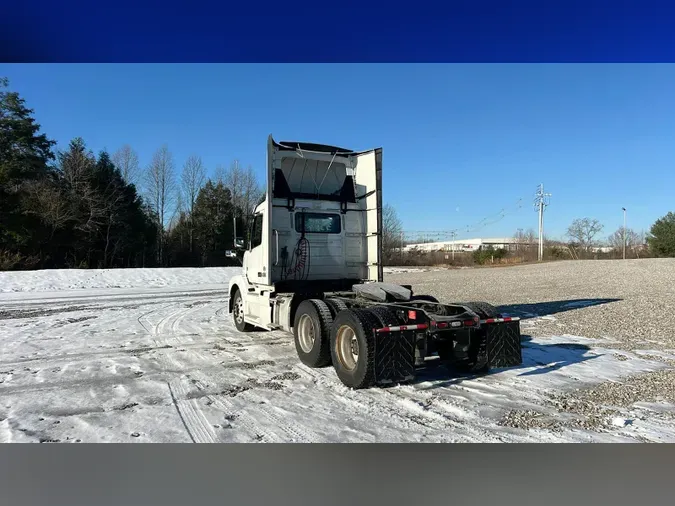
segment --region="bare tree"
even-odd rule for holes
[[[74,221],[76,218],[75,210],[68,198],[60,188],[55,184],[48,180],[31,181],[24,186],[28,197],[24,204],[26,213],[32,214],[38,216],[49,229],[50,233],[49,240],[53,239],[55,232],[59,229],[64,228],[70,221]]]
[[[567,232],[567,236],[586,250],[590,249],[595,243],[595,237],[601,232],[604,227],[597,219],[584,218],[582,219],[575,219],[568,228]]]
[[[525,244],[525,234],[522,229],[519,228],[514,235],[514,239],[516,243],[516,244],[520,245]]]
[[[168,149],[168,146],[164,145],[156,151],[148,168],[146,174],[146,181],[149,200],[158,218],[158,228],[160,232],[158,235],[158,260],[161,266],[164,260],[163,250],[164,242],[164,229],[167,215],[175,201],[176,195],[176,186],[173,161],[172,156]]]
[[[187,207],[188,217],[189,239],[189,249],[192,254],[193,251],[194,222],[193,217],[195,203],[199,192],[205,181],[206,176],[204,166],[200,157],[192,155],[186,161],[183,167],[181,178],[182,189],[181,202]]]
[[[112,161],[117,168],[121,173],[123,178],[127,183],[136,185],[138,183],[139,175],[139,162],[137,153],[129,145],[125,145],[112,155]]]
[[[236,213],[235,220],[238,216],[245,231],[249,223],[249,218],[264,193],[251,166],[244,170],[240,165],[238,160],[234,160],[227,171],[223,171],[221,166],[216,169],[216,177],[219,182],[223,182],[230,190],[232,198],[232,202]],[[238,230],[237,235],[242,235],[243,230]]]
[[[525,233],[524,239],[529,248],[535,245],[537,241],[537,235],[533,228],[529,228]],[[546,241],[546,238],[543,239]]]
[[[114,226],[120,223],[123,218],[120,214],[120,206],[123,202],[124,196],[122,189],[116,185],[110,185],[104,190],[103,197],[103,201],[105,217],[105,231],[103,232],[105,242],[103,264],[103,268],[108,267],[108,263],[112,264],[120,244],[120,238],[116,238],[110,235]]]
[[[76,213],[75,228],[90,234],[95,234],[105,222],[105,204],[103,196],[93,188],[92,183],[96,163],[96,159],[92,152],[85,148],[84,142],[81,138],[77,138],[72,141],[68,150],[59,154],[59,167],[68,189]]]
[[[225,184],[225,175],[226,171],[222,165],[218,164],[215,169],[214,173],[213,182],[217,184],[217,183],[221,183]]]
[[[244,177],[244,171],[240,166],[238,160],[234,160],[231,164],[229,169],[223,174],[223,182],[231,191],[233,203],[236,207],[239,203],[239,199],[242,193],[242,185]]]
[[[395,208],[390,204],[385,204],[382,213],[382,249],[383,255],[387,260],[391,261],[397,248],[401,247],[402,227],[402,223],[398,216]]]
[[[608,237],[608,243],[615,251],[622,251],[624,242],[624,227],[618,227],[620,228]],[[629,228],[627,228],[625,233],[626,249],[631,250],[641,245],[644,241],[637,232]]]
[[[242,187],[243,191],[242,190],[243,211],[245,216],[248,217],[252,214],[256,206],[260,203],[261,199],[264,195],[264,191],[256,177],[252,167],[249,165],[243,175]]]

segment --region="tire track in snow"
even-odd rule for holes
[[[270,410],[264,409],[254,402],[247,403],[245,410],[239,409],[223,395],[215,394],[204,394],[216,409],[236,415],[238,422],[247,434],[263,442],[285,442],[289,438],[283,438],[277,433],[263,429],[259,421],[268,422],[263,425],[276,427],[281,431],[285,433],[294,441],[307,442],[317,440],[317,435],[296,427],[286,421],[280,416]],[[249,336],[244,342],[228,337],[223,340],[231,346],[233,350],[221,349],[234,358],[239,346],[250,347],[278,341],[282,339],[281,335],[265,339],[257,339],[253,336]],[[190,372],[189,376],[196,388],[202,392],[206,392],[209,380],[202,370]],[[174,332],[179,331],[179,325],[185,314],[175,319],[171,325]],[[256,393],[253,388],[241,393],[246,396],[263,399]],[[193,354],[208,362],[209,358],[204,356],[198,348]],[[230,320],[226,325],[233,330],[233,325]]]
[[[281,416],[274,412],[274,406],[270,404],[269,409],[262,409],[259,404],[252,404],[248,410],[257,413],[256,419],[264,418],[269,420],[288,435],[290,436],[293,442],[307,443],[312,442],[319,442],[320,436],[313,432],[309,432],[299,425],[287,421]],[[262,399],[263,398],[254,392],[250,390],[245,393]]]
[[[188,399],[188,390],[183,383],[183,378],[177,378],[167,382],[173,403],[182,422],[189,436],[193,442],[214,442],[218,440],[211,426],[198,403],[197,399]],[[173,349],[165,332],[166,327],[170,325],[171,329],[177,329],[177,321],[195,308],[181,308],[164,316],[153,328],[152,337],[157,346],[169,349]],[[159,353],[158,362],[161,369],[168,370],[174,367],[178,370],[183,370],[182,364],[172,356],[167,353]]]
[[[470,412],[444,400],[439,396],[433,394],[429,396],[421,395],[415,387],[406,385],[399,389],[383,390],[384,395],[397,397],[399,405],[408,406],[409,411],[426,418],[437,420],[448,425],[455,431],[460,431],[471,440],[479,440],[489,442],[504,442],[503,438],[498,434],[480,426],[482,422],[489,425],[489,420],[481,418],[475,413]]]
[[[234,415],[237,422],[245,432],[247,434],[261,442],[273,442],[275,443],[284,442],[278,435],[262,428],[258,421],[260,418],[252,416],[248,411],[249,406],[247,406],[247,411],[238,410],[231,401],[221,395],[207,394],[204,396],[211,402],[213,406],[222,411],[227,415]],[[190,375],[196,388],[203,392],[207,389],[206,376],[200,371],[196,371]]]
[[[32,364],[36,367],[41,366],[45,368],[59,362],[93,358],[112,358],[130,355],[138,355],[155,351],[159,351],[177,347],[186,348],[197,348],[213,346],[220,344],[221,340],[208,341],[201,343],[195,343],[194,341],[186,342],[176,339],[173,344],[163,344],[151,346],[141,346],[134,348],[129,348],[123,347],[98,351],[93,351],[85,353],[68,353],[43,357],[39,357],[20,359],[4,362],[0,362],[0,367],[5,368],[19,367],[26,364]]]
[[[414,387],[408,386],[388,388],[377,388],[369,390],[350,390],[337,380],[333,380],[317,370],[301,367],[304,373],[316,380],[316,385],[334,392],[337,400],[348,410],[360,414],[365,413],[369,419],[384,419],[386,423],[399,430],[407,430],[424,431],[427,435],[438,436],[442,439],[467,441],[484,440],[496,442],[504,441],[499,435],[486,429],[474,427],[473,423],[490,422],[468,412],[466,419],[457,415],[458,408],[451,405],[445,406],[445,401],[434,395],[428,397],[419,394]],[[428,433],[429,429],[434,433]]]
[[[137,321],[146,332],[151,335],[155,335],[156,331],[156,325],[151,323],[147,318],[150,315],[175,304],[176,303],[170,303],[162,306],[158,308],[154,308],[144,313],[137,317]],[[148,325],[145,324],[143,320],[148,320]]]
[[[336,379],[332,380],[317,370],[303,366],[300,370],[312,379],[317,387],[328,390],[333,394],[336,401],[343,405],[345,409],[355,415],[372,420],[380,420],[386,424],[402,432],[424,430],[430,428],[437,430],[447,430],[447,425],[438,424],[438,420],[427,419],[416,417],[410,418],[410,414],[394,408],[388,403],[379,402],[369,390],[352,390],[346,387]]]
[[[269,410],[261,408],[254,400],[263,398],[255,392],[255,385],[252,388],[241,393],[242,396],[252,397],[244,408],[237,409],[234,404],[221,394],[205,393],[205,397],[218,409],[227,413],[234,414],[237,418],[238,422],[247,434],[258,439],[262,442],[285,442],[289,439],[282,437],[277,433],[263,429],[263,425],[276,427],[281,431],[287,434],[292,440],[302,442],[317,441],[317,435],[306,431],[301,428],[294,428],[292,424],[285,421],[279,416]],[[189,373],[188,376],[199,391],[207,392],[207,384],[211,382],[206,374],[200,369]],[[193,354],[208,362],[209,358],[202,355],[201,350],[197,349]],[[249,364],[246,362],[238,361],[224,366],[224,371],[227,367]],[[234,358],[235,353],[229,352]],[[233,351],[237,350],[236,346]]]
[[[173,402],[187,432],[193,442],[198,443],[213,443],[219,441],[211,425],[206,418],[199,405],[197,399],[188,399],[188,389],[186,388],[182,379],[175,379],[167,383]]]

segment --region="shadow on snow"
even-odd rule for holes
[[[595,359],[602,355],[589,353],[591,348],[586,345],[572,342],[566,343],[538,344],[532,341],[532,337],[528,335],[521,335],[523,361],[521,365],[503,369],[495,368],[486,373],[468,374],[458,373],[436,360],[430,360],[427,365],[418,370],[413,384],[428,382],[435,383],[424,389],[435,389],[455,385],[467,380],[498,374],[502,371],[509,370],[527,369],[518,376],[533,376],[551,373],[570,365],[586,362]],[[616,302],[623,299],[581,299],[498,306],[498,310],[505,315],[526,319],[550,315],[582,308]]]
[[[533,343],[530,335],[523,335],[521,338],[523,358],[523,363],[517,366],[505,368],[496,368],[486,372],[471,374],[464,374],[454,371],[451,366],[447,366],[434,359],[429,360],[428,364],[418,370],[412,384],[431,382],[435,383],[424,389],[435,389],[459,384],[464,381],[498,374],[503,371],[510,371],[522,369],[528,369],[518,374],[525,377],[546,374],[559,370],[569,365],[578,364],[596,359],[601,355],[588,353],[591,348],[587,345],[576,343],[565,343],[545,344]]]

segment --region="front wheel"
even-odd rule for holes
[[[232,316],[236,329],[241,332],[247,332],[253,330],[254,327],[244,321],[244,303],[243,298],[241,292],[237,289],[234,295],[233,302]]]

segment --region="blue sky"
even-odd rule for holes
[[[546,234],[559,239],[574,218],[597,217],[604,225],[603,237],[622,225],[622,207],[628,207],[628,227],[647,230],[654,220],[675,208],[675,65],[468,64],[390,65],[80,65],[0,65],[0,75],[10,78],[10,87],[22,94],[46,133],[64,147],[73,137],[82,136],[91,149],[114,151],[127,142],[137,151],[144,167],[159,146],[168,144],[178,170],[189,154],[199,154],[210,171],[235,159],[264,175],[266,136],[271,133],[279,140],[306,140],[362,149],[381,146],[384,150],[384,201],[395,205],[407,231],[459,229],[459,237],[512,235],[518,228],[537,228],[537,216],[531,204],[539,182],[553,195],[545,216]],[[505,208],[507,216],[470,234],[467,227],[499,214]]]

